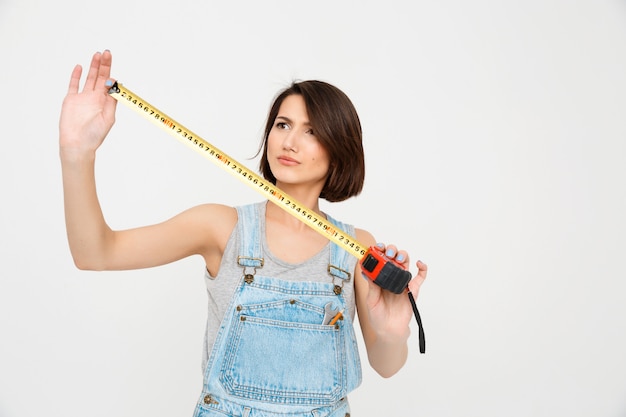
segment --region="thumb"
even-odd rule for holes
[[[418,273],[416,275],[409,283],[409,289],[416,297],[418,293],[421,286],[425,280],[427,275],[428,268],[426,264],[421,261],[416,261],[416,265],[418,269]]]

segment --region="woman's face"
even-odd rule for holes
[[[283,100],[268,137],[267,148],[267,158],[272,172],[277,180],[277,184],[288,185],[308,185],[312,187],[319,187],[320,193],[324,185],[329,170],[330,160],[327,152],[318,141],[310,124],[304,100],[301,95],[290,95]]]

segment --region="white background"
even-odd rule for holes
[[[321,79],[337,85],[351,97],[362,119],[368,168],[365,190],[357,199],[323,207],[336,217],[371,231],[379,241],[396,243],[429,264],[430,273],[418,300],[427,335],[427,354],[419,355],[414,325],[408,363],[393,379],[381,379],[365,364],[363,385],[351,395],[353,416],[493,417],[498,416],[626,416],[626,275],[623,268],[626,240],[626,2],[617,0],[333,1],[90,1],[0,0],[1,211],[0,336],[0,417],[59,416],[190,416],[201,388],[201,348],[207,304],[199,257],[155,269],[123,272],[83,272],[73,267],[64,230],[57,122],[73,65],[87,66],[95,50],[112,49],[115,78],[231,155],[253,167],[266,112],[275,93],[294,79]],[[97,181],[105,216],[114,229],[159,222],[195,204],[214,201],[232,205],[259,200],[258,195],[123,106],[118,106],[117,122],[97,158]]]

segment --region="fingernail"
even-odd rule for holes
[[[390,249],[389,248],[386,252],[386,256],[391,257],[395,256],[394,255],[394,251]]]
[[[111,80],[107,80],[105,83],[106,86],[109,87],[113,86],[113,81]]]
[[[396,260],[399,262],[403,262],[405,260],[405,256],[403,254],[399,254],[398,256],[397,254]]]
[[[381,249],[384,249],[385,245],[384,244],[379,242],[379,243],[376,244],[377,247]]]

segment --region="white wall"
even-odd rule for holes
[[[429,277],[418,300],[426,330],[428,353],[419,355],[415,328],[409,362],[396,377],[384,381],[366,367],[363,386],[351,396],[353,415],[488,417],[494,416],[626,416],[626,309],[624,261],[626,237],[626,3],[617,0],[337,1],[180,1],[176,2],[0,0],[0,101],[2,120],[0,163],[2,187],[0,302],[0,417],[59,416],[190,416],[201,387],[200,359],[206,300],[200,259],[194,258],[152,270],[98,273],[77,271],[72,264],[65,238],[57,131],[58,114],[73,65],[87,66],[93,52],[109,47],[114,53],[114,77],[239,160],[245,160],[256,152],[266,111],[275,92],[293,79],[319,78],[340,86],[353,100],[363,121],[368,167],[366,190],[359,198],[326,208],[336,216],[373,232],[378,240],[397,243],[430,265]],[[212,201],[233,205],[258,199],[256,194],[121,105],[115,127],[100,152],[97,166],[99,191],[107,219],[115,229],[160,221],[194,204]]]

